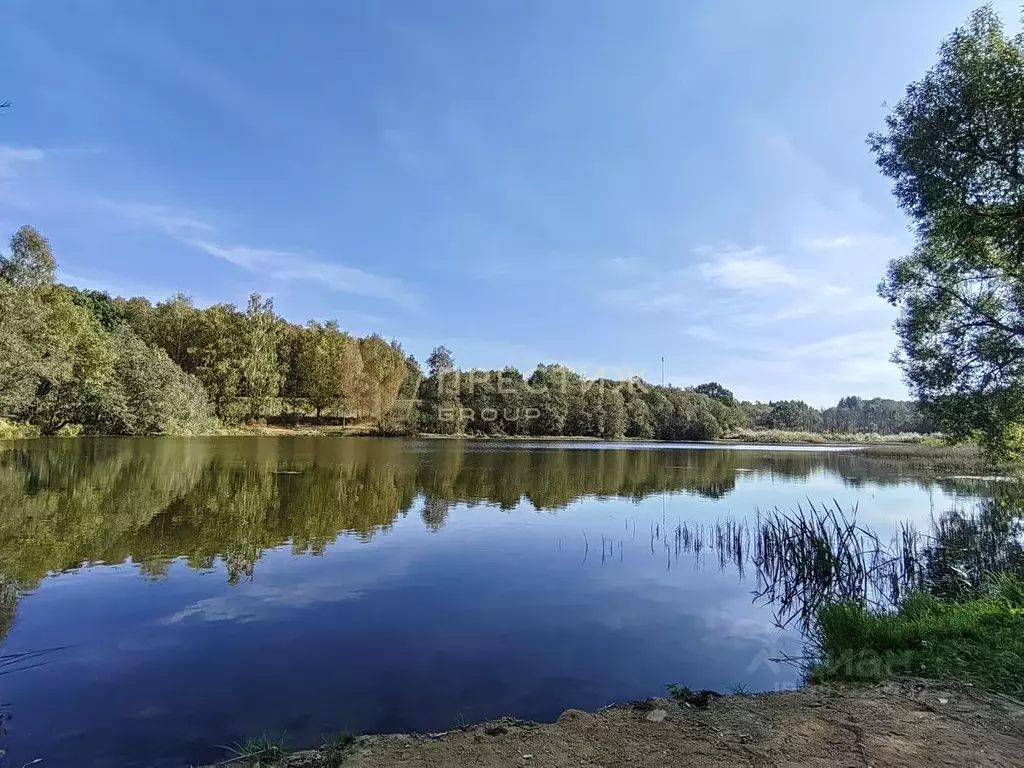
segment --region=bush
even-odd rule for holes
[[[213,421],[212,412],[201,384],[195,377],[185,373],[161,350],[148,346],[131,331],[123,327],[115,331],[114,338],[117,351],[113,374],[114,380],[104,393],[98,426],[102,432],[133,435],[158,434],[191,434],[210,430]]]
[[[35,437],[39,435],[39,430],[31,425],[23,423],[10,421],[6,419],[0,418],[0,439],[11,439],[31,437]]]
[[[418,416],[414,401],[398,401],[380,419],[375,430],[377,434],[385,436],[401,436],[416,435],[418,428]]]

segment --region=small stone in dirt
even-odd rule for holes
[[[663,709],[654,709],[647,714],[645,718],[647,721],[656,723],[661,722],[667,717],[667,711]]]
[[[943,705],[948,704],[948,699],[946,698],[939,698],[938,700],[939,704]]]
[[[502,725],[497,725],[493,726],[488,726],[485,730],[486,735],[495,736],[502,735],[508,732],[507,726]]]

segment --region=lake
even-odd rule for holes
[[[662,694],[668,682],[723,691],[740,684],[752,692],[798,685],[797,669],[769,660],[801,649],[799,631],[777,628],[772,606],[751,598],[758,585],[749,538],[736,520],[754,522],[758,510],[834,501],[885,535],[905,519],[926,525],[930,514],[986,493],[983,484],[917,476],[847,450],[642,444],[472,442],[312,437],[188,438],[58,439],[0,443],[0,650],[0,709],[7,721],[0,745],[15,768],[39,757],[48,768],[176,767],[226,759],[223,745],[263,733],[284,734],[290,747],[313,747],[339,732],[437,730],[505,715],[551,721],[567,707],[587,709]]]

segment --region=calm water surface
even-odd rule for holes
[[[903,519],[926,523],[931,508],[942,509],[980,491],[871,464],[855,452],[717,447],[250,437],[246,438],[46,440],[0,443],[0,655],[47,652],[0,669],[0,709],[8,719],[0,744],[15,768],[40,757],[48,767],[181,766],[226,758],[219,746],[265,732],[286,734],[291,747],[315,746],[337,731],[433,730],[504,715],[551,721],[566,707],[588,708],[662,693],[668,682],[684,682],[693,688],[768,690],[797,684],[796,670],[767,659],[801,648],[797,634],[775,628],[771,606],[751,603],[757,574],[746,551],[720,552],[710,531],[717,519],[755,516],[756,510],[827,501],[859,507],[859,521],[886,532]],[[681,521],[702,534],[682,544],[668,533]]]

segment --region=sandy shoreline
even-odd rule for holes
[[[397,734],[361,737],[343,750],[312,750],[292,754],[272,765],[292,768],[496,768],[500,766],[646,768],[682,765],[718,766],[751,765],[870,766],[1020,766],[1024,760],[1024,704],[1007,697],[982,693],[971,688],[920,681],[906,681],[870,687],[815,686],[797,691],[712,698],[705,708],[695,708],[662,698],[611,707],[592,714],[568,709],[555,723],[541,724],[505,719],[426,736]]]

